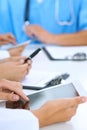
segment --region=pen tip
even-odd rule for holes
[[[62,75],[62,77],[65,81],[70,75],[68,73],[66,73]]]

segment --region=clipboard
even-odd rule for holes
[[[65,54],[65,56],[64,55],[59,57],[59,54],[58,57],[57,56],[55,56],[53,52],[51,52],[52,50],[50,51],[49,48],[46,47],[43,47],[43,49],[48,58],[53,61],[86,61],[87,60],[87,55],[86,52],[84,50],[78,51],[78,48],[74,48],[77,49],[77,51],[75,51],[74,53],[70,54],[70,52],[69,49],[71,50],[71,49],[75,49],[72,47],[66,49],[66,47],[65,47],[65,50],[64,50],[64,47],[61,48],[58,48],[56,47],[58,49],[59,52],[59,49],[61,49],[62,50],[61,53],[64,53],[64,51],[65,51],[65,53],[67,52],[69,52],[69,54]],[[55,54],[57,55],[55,50],[54,50]],[[52,49],[52,48],[51,49]],[[54,49],[54,48],[53,48]],[[53,54],[52,53],[53,53]]]
[[[43,49],[45,53],[50,60],[56,61],[60,60],[58,61],[63,61],[63,59],[55,58],[53,58],[49,51],[45,48],[47,47],[43,47]],[[64,60],[65,62],[65,59]]]

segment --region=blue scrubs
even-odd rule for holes
[[[38,3],[38,0],[30,0],[29,18],[30,20],[29,22],[32,24],[37,24],[39,25],[51,33],[56,34],[73,33],[83,30],[86,30],[87,28],[87,0],[72,0],[72,5],[70,9],[70,0],[42,0],[42,3]],[[24,16],[25,10],[26,0],[0,0],[0,33],[4,33],[11,32],[16,38],[18,43],[25,41],[29,39],[29,37],[25,34],[23,30],[24,20]],[[59,21],[71,21],[73,16],[74,16],[74,19],[72,24],[70,25],[65,25],[61,26],[59,23]],[[56,6],[56,1],[59,1],[59,5],[57,9],[55,6]],[[73,14],[72,11],[71,11],[73,8]]]

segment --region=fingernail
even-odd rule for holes
[[[26,97],[26,101],[29,101],[29,99],[30,98]]]
[[[87,98],[83,97],[82,98],[82,102],[86,102],[87,100]]]
[[[31,64],[31,60],[28,60],[28,64]]]
[[[23,63],[24,63],[24,59],[21,59],[20,62]]]
[[[19,100],[19,96],[15,95],[13,95],[13,100]]]

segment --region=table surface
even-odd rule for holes
[[[34,70],[45,71],[50,72],[67,73],[71,74],[70,75],[70,79],[69,77],[68,81],[79,80],[85,89],[87,90],[87,79],[86,81],[87,73],[86,69],[87,67],[87,61],[78,62],[74,61],[50,61],[44,52],[43,51],[33,59],[32,66],[32,70],[30,71]],[[76,115],[68,122],[60,123],[52,125],[47,127],[41,128],[41,130],[58,130],[56,129],[63,130],[87,130],[87,113],[86,115],[87,111],[87,103],[83,104],[81,104],[78,108]],[[35,45],[30,48],[33,50],[36,48],[38,48],[38,45]],[[28,94],[30,90],[24,90],[24,91],[28,96]],[[28,55],[28,51],[30,50],[28,50],[24,52],[24,55]],[[79,51],[79,48],[78,49]]]

